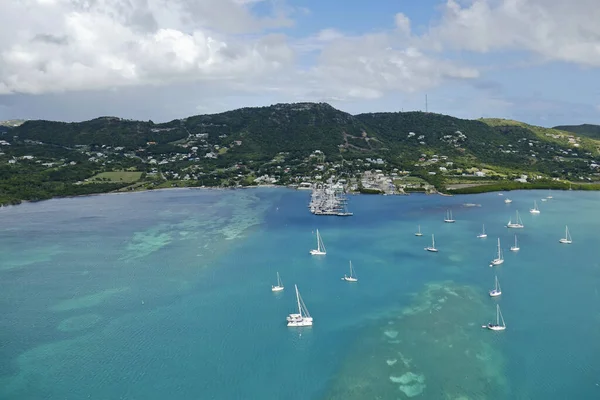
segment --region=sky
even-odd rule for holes
[[[84,120],[106,115],[159,122],[195,115],[220,112],[238,108],[294,102],[324,102],[349,113],[425,110],[426,95],[429,111],[465,118],[495,117],[515,119],[541,126],[600,122],[600,9],[597,0],[258,0],[0,0],[0,120],[15,119]]]

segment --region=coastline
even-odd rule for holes
[[[452,197],[458,195],[476,194],[517,190],[562,190],[585,191],[600,191],[600,183],[583,183],[571,184],[564,182],[540,182],[524,183],[508,181],[506,182],[487,184],[462,184],[448,185],[453,187],[446,188],[443,192],[436,190],[429,193],[417,191],[413,192],[409,192],[394,194],[397,196],[407,196],[413,193],[431,194],[435,194],[446,197]],[[133,193],[173,190],[216,190],[221,191],[228,190],[268,188],[281,188],[293,190],[301,190],[288,185],[264,184],[236,187],[189,186],[181,187],[168,187],[126,191],[120,190],[108,192],[91,193],[87,194],[63,196],[55,196],[47,199],[33,200],[21,200],[17,203],[7,204],[1,204],[0,207],[17,206],[21,204],[38,202],[62,198],[73,198],[106,195],[123,195]],[[371,195],[376,194],[383,195],[383,193],[362,193],[358,191],[348,193],[354,195]]]

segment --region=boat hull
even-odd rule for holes
[[[520,250],[520,248],[518,247],[512,247],[511,246],[510,251],[516,252]]]
[[[501,291],[498,291],[494,289],[489,292],[490,297],[496,297],[501,295]]]
[[[305,327],[314,325],[312,320],[303,319],[301,320],[293,321],[289,321],[287,324],[288,327]]]
[[[487,329],[495,331],[502,331],[506,329],[506,327],[504,326],[495,325],[491,324],[488,324],[487,327]]]
[[[476,237],[479,238],[487,238],[487,234],[480,234]]]
[[[419,237],[424,235],[421,233],[414,233],[416,234],[414,235]]]
[[[427,251],[432,252],[438,252],[438,249],[429,247],[428,247],[424,249]]]
[[[311,250],[310,253],[312,255],[326,255],[326,252],[321,251],[317,250]]]
[[[559,243],[566,244],[571,244],[572,242],[572,240],[564,239],[565,238],[561,239],[560,238]]]
[[[284,287],[282,286],[272,286],[272,291],[275,292],[283,291],[284,289]]]
[[[356,278],[344,276],[342,279],[348,282],[356,282],[359,280]]]

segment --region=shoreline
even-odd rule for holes
[[[446,197],[451,197],[463,195],[499,192],[507,192],[515,190],[550,190],[573,191],[600,191],[600,183],[587,183],[575,184],[574,189],[565,184],[552,184],[518,183],[508,182],[503,184],[471,184],[455,188],[448,188],[444,193],[437,190],[431,193],[419,192],[420,191],[394,194],[394,196],[408,196],[412,194],[425,194],[423,195],[435,194]],[[66,196],[59,196],[38,200],[21,200],[16,204],[1,204],[0,207],[5,207],[16,206],[28,203],[35,203],[49,200],[109,195],[123,195],[135,193],[144,193],[156,191],[197,190],[212,190],[216,191],[237,190],[268,188],[277,188],[293,190],[302,190],[297,188],[286,185],[266,184],[264,185],[254,185],[238,187],[221,187],[203,186],[171,187],[126,191],[117,191]],[[362,193],[358,192],[348,192],[353,195],[374,195],[369,193]]]

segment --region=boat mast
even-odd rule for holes
[[[499,315],[500,311],[498,303],[497,306],[497,321],[496,325],[499,326]]]
[[[295,287],[297,299],[298,308],[300,316],[302,316],[302,311],[301,307],[299,291],[298,290],[297,285],[295,285]]]
[[[319,230],[317,228],[317,251],[321,252],[320,243],[321,243]]]

